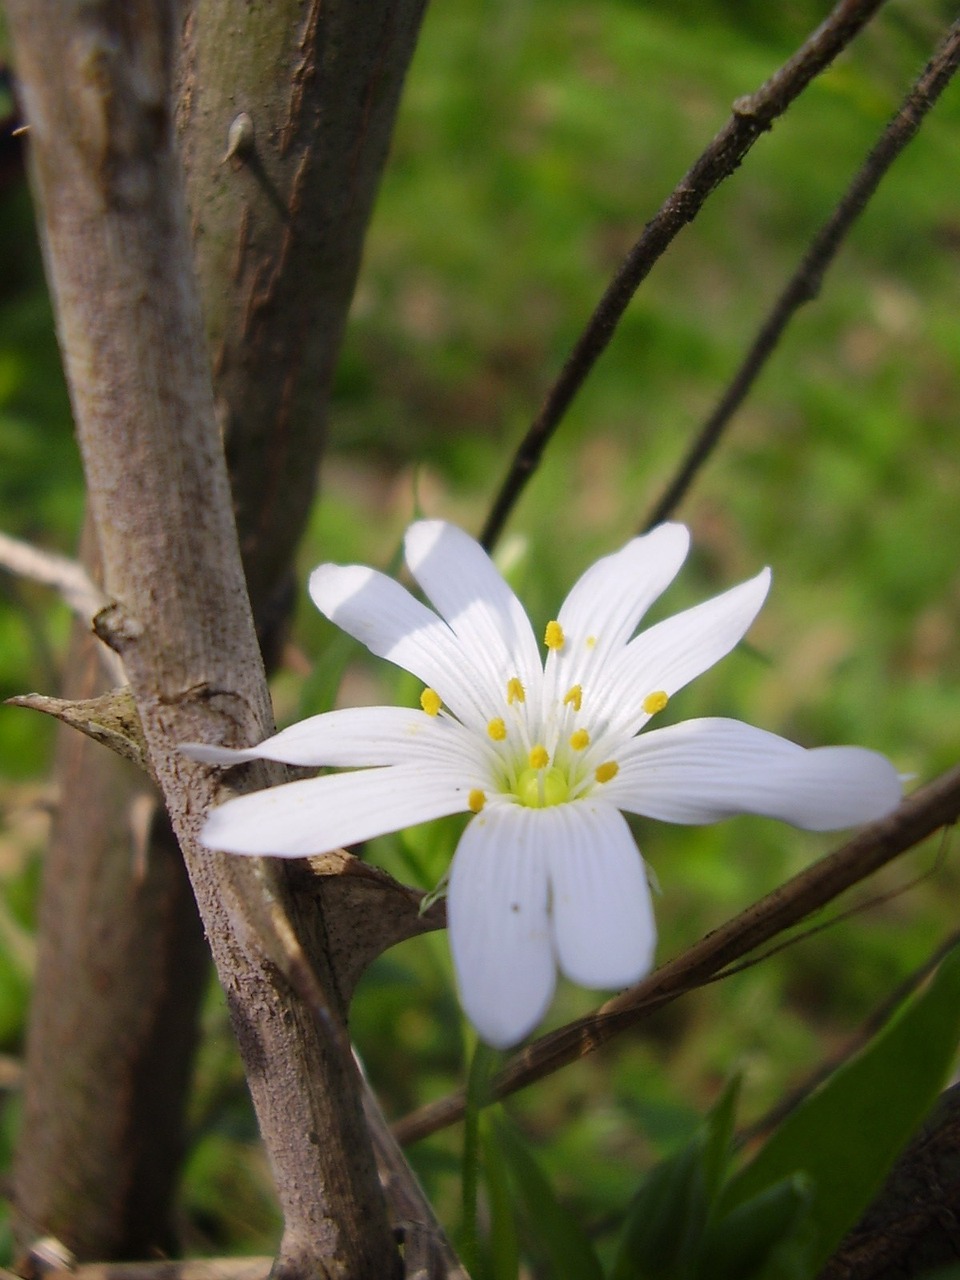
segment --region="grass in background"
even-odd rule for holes
[[[302,553],[303,575],[321,558],[388,564],[415,506],[477,530],[513,448],[622,254],[728,114],[730,101],[760,84],[825,10],[824,5],[454,0],[429,10],[371,233],[337,385],[322,492]],[[851,741],[883,750],[923,780],[958,758],[960,467],[955,441],[960,382],[957,270],[960,95],[955,84],[889,177],[829,275],[820,300],[802,312],[680,514],[694,529],[694,552],[662,612],[693,603],[771,564],[775,585],[750,643],[675,699],[669,715],[731,714],[811,744]],[[950,6],[893,4],[759,145],[652,272],[528,489],[500,550],[512,560],[511,577],[536,620],[548,618],[580,570],[634,533],[781,287],[928,53]],[[589,1225],[610,1222],[651,1160],[680,1143],[734,1069],[745,1070],[741,1119],[753,1120],[849,1033],[951,926],[957,877],[948,840],[945,860],[922,885],[765,964],[663,1011],[622,1042],[509,1103],[558,1188]],[[7,258],[23,264],[0,298],[0,528],[67,551],[74,548],[83,499],[68,413],[22,189],[11,191],[0,209]],[[464,1078],[464,1027],[454,998],[444,938],[428,937],[388,952],[362,982],[353,1028],[373,1079],[394,1114],[456,1086]],[[638,839],[660,882],[660,956],[673,954],[836,842],[757,819],[698,830],[637,823]],[[270,1250],[276,1223],[227,1036],[223,1003],[212,997],[198,1087],[197,1142],[185,1177],[184,1211],[216,1249]],[[416,692],[344,645],[302,594],[295,646],[318,673],[304,682],[293,663],[275,684],[281,719],[321,708],[335,695],[326,668],[347,668],[342,701],[411,699]],[[43,831],[32,818],[51,740],[39,717],[12,710],[0,716],[3,872],[32,885]],[[0,685],[3,695],[54,686],[66,615],[38,591],[0,581]],[[447,865],[456,824],[374,841],[368,854],[399,876],[429,885]],[[425,1141],[412,1154],[447,1223],[457,1219],[459,1132]],[[0,1025],[6,1050],[16,1053],[22,1032],[25,957],[0,930]],[[864,900],[934,866],[936,849],[922,848],[859,892]],[[594,998],[564,987],[550,1021],[585,1013]]]

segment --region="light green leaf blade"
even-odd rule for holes
[[[575,1217],[558,1201],[548,1180],[522,1138],[509,1123],[502,1121],[495,1126],[501,1149],[526,1210],[528,1220],[550,1261],[550,1274],[553,1280],[603,1280],[603,1272],[591,1242]]]
[[[808,1175],[811,1185],[810,1219],[814,1233],[814,1264],[819,1268],[876,1194],[894,1160],[932,1106],[949,1073],[960,1037],[960,950],[955,950],[945,959],[930,984],[853,1059],[843,1066],[786,1119],[752,1162],[729,1185],[720,1202],[725,1214],[796,1172]]]

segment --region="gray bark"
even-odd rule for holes
[[[175,36],[172,10],[145,2],[11,0],[8,11],[30,133],[34,182],[43,218],[46,257],[107,592],[118,603],[98,618],[98,631],[122,656],[139,711],[152,768],[163,790],[231,1010],[284,1212],[284,1236],[276,1267],[277,1275],[388,1276],[398,1267],[361,1107],[359,1080],[345,1047],[336,982],[329,969],[316,976],[327,1014],[307,1005],[285,978],[284,949],[264,933],[263,920],[276,917],[312,931],[310,954],[324,957],[321,914],[301,922],[281,876],[264,864],[210,854],[195,839],[204,811],[220,792],[209,771],[187,765],[176,749],[183,739],[253,741],[271,729],[269,701],[245,588],[214,404],[169,108],[169,75]]]
[[[278,655],[291,596],[290,563],[312,499],[332,373],[358,266],[362,242],[423,3],[314,4],[295,0],[264,7],[201,0],[186,14],[181,41],[178,125],[187,178],[195,253],[214,365],[217,417],[226,434],[244,561],[257,629],[269,663]],[[198,995],[207,967],[192,896],[163,816],[135,861],[130,854],[130,802],[145,803],[145,781],[100,749],[65,729],[58,765],[59,812],[46,865],[40,950],[27,1056],[25,1122],[14,1174],[19,1236],[25,1246],[39,1235],[59,1236],[81,1259],[148,1256],[174,1246],[169,1211],[181,1143],[182,1112],[192,1053]],[[65,693],[78,698],[94,693],[89,642],[70,660]],[[225,161],[230,126],[241,108],[257,123],[241,151]],[[77,901],[86,908],[62,928],[62,912]],[[349,987],[361,960],[349,956],[349,967]],[[350,936],[350,924],[339,918],[338,934]],[[335,905],[341,918],[349,905],[338,896]]]

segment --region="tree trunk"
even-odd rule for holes
[[[309,1005],[285,977],[285,953],[263,922],[288,919],[312,933],[310,955],[324,958],[322,913],[301,922],[282,873],[268,864],[213,855],[196,843],[203,812],[221,793],[209,770],[189,766],[176,750],[182,740],[253,741],[271,729],[269,702],[245,588],[213,399],[169,109],[169,75],[174,39],[172,9],[148,2],[11,0],[8,9],[31,141],[33,175],[44,222],[46,258],[108,594],[118,602],[98,618],[98,634],[120,653],[136,700],[150,759],[177,833],[231,1012],[284,1213],[284,1233],[276,1274],[389,1277],[398,1267],[361,1108],[361,1085],[345,1045],[335,975],[321,964],[315,1000]]]
[[[195,255],[203,293],[220,425],[225,426],[244,563],[257,629],[269,666],[277,659],[291,599],[291,562],[313,496],[331,377],[355,279],[365,232],[423,2],[314,5],[295,0],[264,7],[198,0],[183,23],[178,128],[187,175]],[[131,802],[142,820],[152,789],[135,771],[69,730],[64,730],[56,772],[61,803],[45,871],[39,962],[27,1053],[25,1121],[14,1174],[19,1237],[25,1246],[39,1235],[55,1235],[82,1259],[148,1256],[175,1246],[169,1212],[180,1152],[183,1104],[195,1040],[197,1003],[207,963],[192,895],[161,809],[138,856],[131,855]],[[73,648],[65,684],[66,697],[95,694],[95,658],[89,640]],[[234,156],[223,159],[240,106],[255,124]]]

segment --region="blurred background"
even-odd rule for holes
[[[407,88],[341,359],[319,498],[302,552],[300,582],[320,559],[389,565],[414,514],[443,515],[478,533],[514,449],[612,273],[642,228],[728,116],[733,99],[758,87],[826,13],[825,3],[705,0],[448,0],[429,11]],[[772,564],[775,586],[747,644],[671,702],[666,718],[730,714],[812,745],[853,742],[885,751],[904,773],[925,781],[956,761],[960,744],[960,453],[960,91],[954,84],[887,178],[831,270],[820,298],[801,312],[678,514],[693,528],[692,558],[655,616],[695,603]],[[535,474],[497,551],[537,626],[550,617],[581,570],[637,532],[738,364],[757,327],[939,38],[953,6],[920,0],[891,4],[760,142],[653,270]],[[957,863],[949,836],[915,850],[844,901],[863,910],[787,952],[671,1006],[601,1053],[508,1103],[561,1195],[599,1237],[653,1158],[675,1148],[735,1071],[745,1073],[740,1119],[750,1124],[853,1035],[874,1008],[931,952],[956,921]],[[82,482],[18,145],[5,137],[0,155],[0,530],[73,555],[81,522]],[[194,1251],[270,1252],[278,1228],[272,1193],[218,991],[210,990],[180,1211],[185,1243]],[[469,1042],[453,989],[444,936],[435,934],[392,950],[364,978],[353,1008],[354,1038],[392,1117],[462,1084]],[[4,1099],[0,1153],[6,1162],[16,1123],[16,1079],[30,989],[37,887],[48,820],[53,726],[25,709],[0,709],[0,1045]],[[660,958],[668,958],[840,841],[743,818],[702,830],[636,823],[637,837],[659,884]],[[413,700],[420,690],[349,644],[313,612],[302,588],[295,628],[274,687],[280,723],[340,703]],[[57,689],[70,618],[48,592],[0,573],[0,696]],[[460,827],[453,821],[371,843],[365,855],[408,882],[430,889],[445,870]],[[420,1142],[410,1153],[446,1223],[456,1228],[460,1132]],[[563,986],[549,1018],[552,1026],[592,1009],[596,997]],[[9,89],[0,84],[0,117],[13,111]]]

